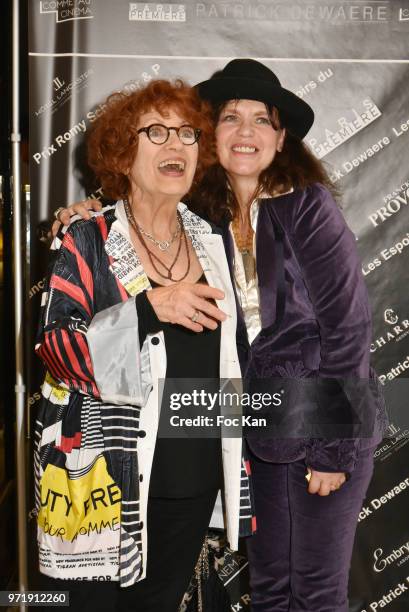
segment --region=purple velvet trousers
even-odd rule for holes
[[[373,447],[361,453],[350,479],[338,490],[325,497],[307,493],[306,468],[303,460],[283,464],[263,462],[254,455],[250,455],[253,478],[257,524],[257,534],[247,539],[247,548],[249,561],[252,607],[252,612],[348,612],[348,577],[358,516],[373,472]]]

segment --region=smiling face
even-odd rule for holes
[[[132,190],[140,195],[153,199],[162,198],[168,196],[176,201],[180,200],[189,190],[195,174],[198,156],[198,144],[188,145],[182,144],[176,132],[171,129],[168,140],[164,144],[158,145],[151,142],[146,133],[140,133],[137,152],[129,172]],[[143,128],[153,124],[162,124],[168,127],[179,127],[188,123],[184,118],[171,109],[164,116],[154,110],[141,115],[138,122],[137,129]]]
[[[232,183],[241,180],[252,181],[257,188],[260,173],[270,165],[277,152],[282,150],[285,136],[285,130],[281,129],[276,130],[272,125],[270,116],[263,102],[248,100],[231,100],[225,105],[220,114],[216,130],[217,151],[220,163],[226,171],[228,176]]]

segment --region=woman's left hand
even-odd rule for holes
[[[311,494],[317,494],[321,496],[327,496],[331,493],[337,490],[345,483],[346,479],[345,473],[332,473],[322,472],[310,469],[311,476],[309,480],[308,491]]]

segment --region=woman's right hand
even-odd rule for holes
[[[218,322],[224,321],[228,315],[208,300],[219,300],[224,298],[224,293],[219,289],[200,283],[179,282],[173,285],[155,288],[147,292],[147,296],[159,320],[165,322],[181,325],[195,332],[201,332],[205,328],[213,330],[217,329]]]
[[[309,468],[307,469],[310,475],[307,479],[309,483],[308,486],[308,493],[313,494],[317,494],[321,496],[327,496],[331,493],[339,489],[346,481],[346,474],[342,472],[333,473],[323,472]]]
[[[53,237],[54,239],[61,225],[69,226],[71,217],[77,214],[81,216],[82,218],[87,220],[91,218],[89,210],[91,210],[96,212],[102,210],[102,205],[100,201],[95,199],[87,199],[70,205],[63,209],[58,214],[58,218],[54,222],[51,228],[52,239]]]

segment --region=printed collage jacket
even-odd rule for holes
[[[139,347],[138,320],[134,296],[151,286],[131,243],[123,203],[119,202],[87,221],[81,220],[71,225],[64,234],[54,266],[42,299],[42,312],[37,351],[47,368],[35,433],[36,438],[34,459],[36,508],[41,571],[54,578],[77,579],[119,580],[122,586],[128,586],[145,577],[148,547],[146,525],[149,482],[157,432],[160,400],[159,379],[164,379],[166,372],[166,350],[162,331],[149,335]],[[179,208],[186,231],[191,240],[209,284],[224,291],[225,297],[218,305],[231,315],[221,324],[220,379],[237,379],[241,376],[236,346],[236,312],[235,299],[221,235],[210,225],[180,203]],[[243,460],[241,437],[222,437],[225,525],[230,546],[237,549],[239,533],[249,533],[256,523],[251,511],[248,462]]]

